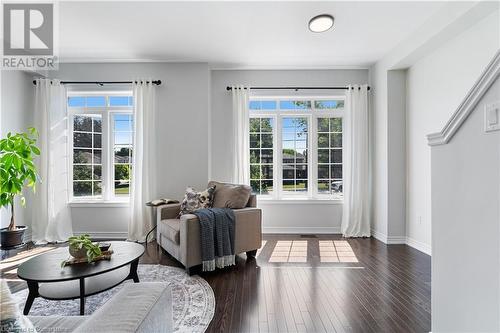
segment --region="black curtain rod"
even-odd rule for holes
[[[333,86],[331,87],[250,87],[251,90],[296,90],[294,91],[303,90],[347,90],[350,88],[346,86]],[[227,85],[226,90],[231,92],[232,88],[232,87]],[[367,90],[371,90],[370,89],[369,85]],[[243,88],[246,89],[248,88]]]
[[[61,84],[95,84],[101,86],[109,84],[131,84],[138,81],[61,81]],[[156,85],[161,85],[161,80],[153,80],[152,83]],[[36,84],[36,80],[33,80],[33,84],[37,85]]]

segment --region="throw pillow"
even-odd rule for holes
[[[191,213],[199,209],[206,208],[211,208],[213,205],[214,194],[216,186],[212,186],[201,192],[196,192],[193,188],[189,187],[186,190],[185,196],[181,204],[181,210],[178,216]]]
[[[0,287],[0,298],[1,302],[0,311],[0,332],[29,332],[31,333],[36,331],[33,325],[28,318],[22,315],[15,300],[12,296],[5,280],[2,279]]]
[[[211,181],[207,186],[216,186],[215,195],[214,200],[213,207],[218,208],[223,208],[240,209],[246,207],[250,197],[252,190],[250,186],[246,185],[241,185],[225,183],[220,183],[215,181]]]

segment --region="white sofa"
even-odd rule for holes
[[[73,332],[81,332],[120,333],[173,332],[172,307],[171,289],[166,283],[152,282],[143,283],[127,283],[122,289],[100,308],[88,316],[28,316],[38,332],[56,332],[60,333]]]

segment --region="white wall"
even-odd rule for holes
[[[344,86],[350,84],[364,84],[368,82],[368,70],[360,69],[358,70],[213,70],[211,78],[211,125],[210,129],[211,143],[211,179],[222,181],[231,181],[232,169],[232,142],[231,138],[232,118],[232,106],[231,93],[226,90],[226,86],[236,84],[243,84],[253,86]],[[259,204],[263,211],[263,232],[286,233],[340,233],[342,207],[339,203],[325,202],[292,201],[284,202],[266,202],[262,200]],[[293,92],[286,92],[280,91],[275,94],[293,94]],[[334,91],[326,93],[343,94],[343,91]],[[325,91],[310,92],[310,94],[320,93],[325,95]]]
[[[49,73],[51,77],[73,81],[112,81],[129,80],[140,77],[149,77],[162,80],[163,84],[157,88],[159,133],[158,138],[158,169],[160,173],[158,179],[158,197],[182,198],[186,186],[201,188],[206,185],[210,167],[213,179],[224,181],[230,180],[231,170],[231,146],[229,129],[231,128],[231,94],[225,90],[227,85],[238,83],[254,85],[337,85],[341,86],[353,83],[368,83],[368,70],[252,71],[216,71],[210,72],[207,64],[183,64],[163,63],[143,64],[139,63],[127,64],[107,64],[60,64],[60,71]],[[313,203],[307,204],[292,202],[274,204],[260,203],[263,210],[265,232],[340,232],[341,210],[339,203]],[[96,236],[105,237],[125,237],[127,229],[128,207],[119,207],[80,205],[72,205],[73,228],[76,233],[91,233]],[[33,95],[32,77],[26,74],[26,90],[18,96]],[[2,96],[6,96],[10,100],[9,95],[2,92]],[[209,118],[210,105],[213,110]]]
[[[500,79],[499,78],[448,144],[431,148],[432,175],[432,332],[500,332],[500,170],[500,131],[484,133],[484,105],[494,102],[500,102]]]
[[[388,148],[387,144],[388,140],[388,134],[387,95],[387,69],[382,64],[376,64],[370,68],[371,102],[373,134],[373,164],[372,211],[372,234],[377,238],[383,241],[387,242],[388,228]]]
[[[425,141],[425,135],[442,127],[485,67],[499,46],[499,21],[498,17],[499,5],[495,2],[451,2],[445,4],[441,10],[433,16],[418,30],[370,68],[370,84],[373,90],[372,99],[373,128],[374,132],[372,234],[386,243],[406,243],[422,251],[430,254],[431,250],[430,235],[431,235],[430,198],[429,148],[423,148]],[[398,102],[398,96],[391,81],[396,70],[406,71],[406,108],[412,109],[406,115],[390,112],[390,105]],[[391,137],[400,137],[402,128],[405,128],[406,143],[404,149],[391,141]],[[417,157],[415,148],[416,141],[427,153]],[[406,172],[394,174],[391,170],[401,170],[401,166],[407,164]],[[404,186],[407,187],[405,196],[397,196]],[[417,76],[419,84],[415,86]],[[406,234],[400,235],[404,229]],[[411,179],[407,177],[411,172]]]
[[[289,200],[270,202],[259,200],[258,207],[262,209],[262,219],[263,233],[279,233],[302,234],[341,233],[342,206],[341,202],[310,201],[308,202]]]
[[[51,76],[64,80],[75,81],[123,81],[138,78],[152,78],[162,80],[162,85],[157,87],[158,157],[157,161],[158,179],[157,183],[158,191],[157,196],[182,199],[186,186],[201,188],[206,186],[208,179],[208,128],[209,102],[209,70],[207,64],[191,63],[107,63],[105,64],[60,64],[58,72],[51,73]],[[73,228],[75,232],[90,232],[97,236],[106,237],[126,237],[128,218],[128,207],[84,207],[72,207]]]
[[[405,219],[406,209],[405,197],[407,189],[405,180],[406,174],[406,159],[405,152],[406,128],[405,124],[406,114],[406,70],[389,70],[387,76],[387,120],[388,124],[387,139],[387,149],[388,153],[387,168],[388,179],[387,188],[388,202],[390,202],[387,213],[387,235],[390,235],[389,241],[405,241],[406,233]]]
[[[1,95],[0,128],[0,137],[4,137],[9,132],[25,132],[27,128],[33,126],[33,102],[34,96],[32,80],[30,74],[22,71],[2,71],[1,76]],[[31,225],[31,210],[29,209],[31,202],[31,195],[30,191],[25,191],[27,208],[23,208],[17,199],[15,210],[15,215],[16,224],[21,225]],[[10,209],[8,212],[5,208],[1,208],[1,228],[6,227],[10,221]],[[31,233],[28,230],[27,236]]]
[[[440,47],[432,53],[421,59],[408,69],[407,86],[407,183],[408,189],[406,198],[407,214],[406,218],[407,237],[412,241],[430,246],[431,242],[431,203],[430,150],[427,144],[426,134],[440,131],[448,119],[452,115],[500,46],[499,12],[495,12]]]
[[[405,243],[405,202],[406,182],[405,135],[406,137],[405,120],[406,86],[406,70],[390,70],[383,64],[375,64],[370,70],[370,84],[373,90],[372,99],[373,157],[372,218],[372,235],[385,243]]]

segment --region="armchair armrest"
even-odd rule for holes
[[[170,204],[166,204],[156,207],[157,211],[157,222],[158,222],[165,219],[173,219],[177,218],[180,211],[181,204],[179,203],[174,203]]]
[[[238,254],[243,252],[255,250],[261,248],[262,236],[262,228],[261,224],[262,218],[262,213],[260,208],[247,207],[246,208],[233,210],[235,215],[235,253]],[[187,268],[201,264],[201,245],[199,219],[193,214],[185,214],[180,217],[180,262]]]
[[[242,209],[235,209],[234,212],[236,221],[235,244],[235,252],[239,253],[256,250],[260,248],[262,243],[262,213],[261,209],[252,207],[247,207]]]
[[[181,263],[183,263],[186,268],[200,264],[201,264],[201,243],[200,232],[199,219],[193,214],[185,214],[180,217],[180,253]]]

